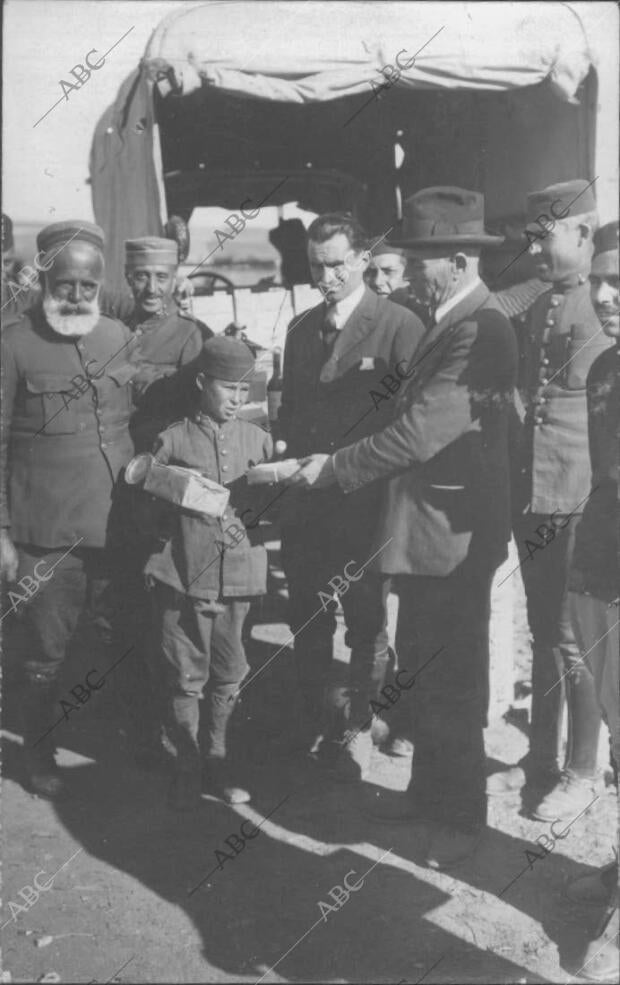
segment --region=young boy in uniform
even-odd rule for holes
[[[201,799],[201,770],[204,766],[205,789],[234,804],[248,801],[251,794],[233,785],[226,755],[226,732],[240,684],[249,669],[242,643],[242,630],[252,597],[266,593],[267,556],[254,510],[249,507],[249,493],[244,475],[250,466],[272,457],[272,438],[257,425],[237,418],[237,413],[247,398],[254,361],[251,351],[243,342],[220,336],[207,341],[196,361],[199,410],[194,416],[174,424],[160,434],[155,445],[155,459],[161,463],[201,469],[205,476],[227,486],[232,484],[231,499],[221,519],[210,518],[173,506],[169,531],[164,535],[162,547],[151,555],[144,570],[153,586],[157,632],[165,663],[169,734],[177,749],[177,766],[172,792],[172,806],[179,810],[191,810]],[[202,764],[198,735],[203,688],[208,742],[205,760]]]

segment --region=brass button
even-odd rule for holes
[[[223,455],[225,455],[227,454],[227,450],[225,449],[220,449],[220,453]]]
[[[222,471],[226,471],[228,470],[228,466],[224,465],[222,467]]]
[[[550,313],[547,317],[544,323],[548,326],[552,326],[556,323],[555,322],[554,316]]]
[[[554,296],[550,299],[550,303],[551,307],[557,307],[560,303],[560,299]]]

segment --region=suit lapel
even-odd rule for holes
[[[321,370],[320,378],[322,382],[329,382],[351,367],[358,357],[356,351],[361,343],[372,330],[376,322],[376,312],[379,301],[376,295],[369,289],[365,288],[362,298],[347,320],[337,336],[332,354]]]

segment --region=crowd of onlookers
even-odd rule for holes
[[[362,782],[370,765],[372,719],[389,707],[392,753],[413,752],[408,790],[379,796],[372,813],[385,824],[404,820],[425,837],[427,864],[448,869],[473,855],[485,830],[488,800],[521,789],[527,811],[538,820],[571,820],[596,800],[597,754],[602,716],[609,727],[614,768],[620,761],[618,621],[620,412],[618,266],[618,222],[598,226],[592,184],[576,179],[531,192],[522,244],[535,257],[537,278],[493,294],[481,277],[480,256],[504,242],[485,231],[483,195],[451,186],[422,189],[405,201],[399,230],[375,245],[351,214],[320,215],[307,229],[307,266],[323,301],[292,320],[287,332],[280,409],[273,433],[239,416],[254,372],[254,352],[244,341],[213,333],[184,310],[176,240],[145,236],[125,243],[126,277],[132,300],[105,287],[103,230],[88,221],[53,223],[37,235],[37,282],[16,287],[10,220],[3,216],[2,569],[9,604],[28,641],[23,662],[24,783],[39,796],[61,797],[67,788],[55,762],[52,726],[59,716],[58,686],[61,669],[86,600],[130,664],[144,700],[125,715],[139,756],[166,744],[174,754],[171,806],[191,811],[205,790],[232,804],[250,800],[227,750],[228,724],[249,672],[242,632],[252,599],[266,592],[267,564],[263,521],[277,514],[303,716],[291,752],[346,782]],[[491,584],[513,534],[519,551],[533,651],[529,752],[520,763],[487,777],[484,743],[489,687],[489,617]],[[125,480],[125,470],[135,455],[150,455],[148,466],[195,470],[229,494],[223,509],[211,512],[185,508]],[[600,900],[605,916],[583,959],[582,976],[604,981],[618,968],[617,864],[571,886],[573,900]],[[350,660],[346,682],[334,676],[333,643],[338,605],[343,609]],[[400,596],[395,639],[387,638],[387,592]],[[563,763],[559,763],[563,703],[567,709],[568,739]],[[16,588],[35,573],[38,589],[25,599]],[[272,463],[272,484],[255,481],[260,463]]]

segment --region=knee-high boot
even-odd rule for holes
[[[205,769],[205,779],[206,789],[230,803],[243,803],[252,799],[247,791],[233,783],[231,766],[227,754],[227,735],[228,725],[238,699],[239,683],[229,684],[209,682],[206,691],[206,716],[207,738]]]
[[[24,763],[28,785],[35,794],[50,799],[58,798],[65,793],[65,787],[57,769],[54,756],[55,750],[55,739],[52,730],[62,716],[60,706],[55,704],[58,692],[56,681],[36,674],[26,681],[23,704]]]
[[[198,741],[198,732],[200,712],[199,697],[195,694],[172,694],[169,703],[169,720],[170,734],[177,751],[176,770],[171,791],[171,806],[178,810],[191,810],[200,802],[200,751]]]

